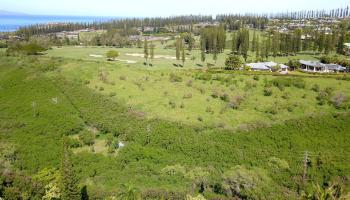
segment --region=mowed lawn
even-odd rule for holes
[[[316,98],[319,93],[310,89],[317,83],[322,90],[331,86],[333,94],[342,93],[350,97],[350,82],[323,77],[309,78],[302,78],[306,84],[306,88],[287,87],[282,91],[276,87],[272,86],[272,96],[264,96],[264,85],[277,77],[270,75],[258,75],[258,80],[250,75],[228,74],[213,74],[209,80],[199,80],[198,76],[206,76],[208,73],[196,70],[195,61],[191,61],[183,68],[173,67],[172,63],[176,63],[176,61],[163,58],[153,60],[154,67],[147,67],[143,65],[144,58],[125,55],[129,53],[142,53],[143,49],[117,49],[121,54],[120,59],[133,60],[138,62],[129,64],[121,61],[108,62],[103,58],[92,58],[89,54],[102,55],[111,48],[77,48],[71,47],[66,48],[49,50],[47,55],[69,58],[80,59],[71,61],[62,67],[61,73],[69,78],[82,80],[87,86],[96,91],[109,96],[117,101],[121,101],[140,114],[150,118],[157,118],[200,126],[217,126],[232,129],[253,124],[268,124],[277,123],[315,113],[337,112],[333,105],[318,105]],[[230,99],[241,98],[241,103],[237,109],[231,109],[230,104]],[[156,55],[171,55],[172,50],[156,50]],[[179,83],[170,81],[171,73],[182,79]],[[216,93],[220,97],[214,97]],[[103,81],[100,74],[104,76]]]
[[[90,47],[78,46],[76,47],[66,47],[60,48],[54,47],[46,52],[46,56],[54,56],[75,59],[80,59],[94,61],[106,61],[106,53],[110,50],[117,50],[121,55],[117,58],[119,63],[124,64],[135,66],[144,66],[145,61],[143,54],[143,48],[122,48],[100,47]],[[186,59],[184,67],[188,69],[199,68],[207,67],[207,63],[211,63],[212,67],[219,68],[223,68],[225,65],[225,60],[230,52],[227,48],[224,53],[218,54],[217,62],[213,60],[213,54],[206,54],[206,61],[203,63],[201,60],[200,50],[193,50],[192,52],[186,51]],[[154,60],[149,59],[148,61],[152,64],[154,68],[173,68],[175,63],[183,65],[181,60],[176,60],[176,53],[174,49],[164,49],[161,45],[156,42],[156,47],[154,52],[155,56]],[[317,57],[309,53],[307,54],[299,54],[295,56],[283,57],[275,57],[277,58],[270,57],[269,60],[279,63],[287,63],[291,59],[296,59],[313,60],[317,60]],[[255,61],[255,53],[250,51],[249,56],[247,61]],[[170,40],[168,44],[172,43]],[[243,63],[243,57],[242,60]]]

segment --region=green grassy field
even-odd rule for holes
[[[122,61],[116,61],[121,63],[139,66],[143,66],[145,60],[143,57],[143,48],[120,48],[98,47],[65,47],[61,48],[54,48],[46,52],[48,56],[55,56],[67,58],[88,60],[101,61],[106,61],[106,52],[112,49],[116,50],[121,53],[118,58]],[[227,56],[230,52],[230,50],[225,50],[225,52],[218,55],[218,60],[217,58],[216,64],[211,54],[206,55],[206,59],[205,63],[201,63],[200,50],[194,50],[191,52],[187,52],[185,66],[185,68],[200,68],[204,64],[205,68],[207,63],[213,64],[217,68],[223,68]],[[176,60],[175,54],[175,50],[171,49],[165,49],[159,46],[155,50],[155,59],[149,60],[154,66],[160,68],[171,68],[175,64],[182,64],[182,62]],[[269,60],[279,63],[287,63],[291,59],[317,60],[318,58],[311,54],[301,54],[295,56],[270,58]],[[248,60],[255,61],[255,54],[251,52]],[[126,61],[130,61],[129,63]]]
[[[298,71],[285,76],[269,73],[206,71],[206,67],[198,67],[199,51],[194,51],[195,61],[187,61],[183,69],[172,65],[178,61],[160,57],[153,61],[154,67],[143,66],[143,57],[129,54],[142,54],[143,49],[131,48],[116,49],[122,54],[118,59],[133,61],[137,63],[128,63],[124,61],[107,62],[103,55],[112,48],[89,47],[64,47],[51,49],[41,56],[0,57],[0,149],[0,161],[13,155],[2,151],[9,146],[15,148],[16,159],[10,162],[12,167],[29,176],[36,176],[46,169],[58,170],[60,161],[60,152],[62,137],[67,135],[80,145],[72,147],[74,166],[81,187],[86,185],[91,199],[100,199],[116,196],[122,183],[130,183],[140,190],[143,196],[149,199],[184,199],[186,194],[196,195],[200,193],[208,199],[232,199],[227,192],[227,176],[239,174],[239,180],[246,184],[261,183],[251,188],[245,188],[242,193],[252,199],[300,199],[302,191],[312,190],[312,185],[334,182],[342,185],[344,195],[350,191],[349,145],[350,131],[349,101],[345,98],[338,107],[333,99],[339,94],[350,97],[350,82],[341,75],[325,76],[303,74]],[[310,156],[306,185],[302,183],[303,156],[306,150]],[[84,131],[93,134],[94,144],[85,145],[80,137]],[[156,48],[155,55],[175,55],[174,50]],[[107,145],[110,139],[114,145],[122,141],[126,146],[120,149]],[[218,67],[223,64],[225,55],[221,54],[217,63]],[[27,192],[24,186],[20,192]]]
[[[254,76],[236,74],[230,75],[201,72],[202,67],[191,67],[196,62],[188,62],[184,68],[178,68],[171,65],[177,61],[161,58],[153,60],[154,67],[148,67],[140,64],[145,60],[141,57],[134,57],[125,55],[132,52],[141,54],[143,49],[118,49],[121,53],[120,59],[137,61],[138,63],[126,64],[120,61],[106,63],[103,58],[91,58],[91,55],[103,55],[111,48],[65,48],[48,51],[48,56],[81,59],[94,62],[88,62],[72,61],[62,67],[62,72],[65,76],[88,82],[87,86],[96,91],[105,95],[110,95],[145,114],[148,118],[160,118],[187,124],[211,126],[220,126],[232,129],[247,124],[256,123],[271,124],[301,117],[307,114],[336,111],[332,105],[318,105],[316,98],[318,93],[310,89],[316,84],[322,89],[329,87],[333,88],[334,93],[350,94],[350,84],[346,81],[319,77],[310,79],[306,78],[301,79],[306,83],[305,88],[289,87],[282,90],[272,86],[272,96],[264,96],[264,85],[272,80],[276,79],[276,76],[270,75],[258,76],[259,80],[253,80]],[[242,98],[242,102],[238,109],[232,109],[227,106],[231,98]],[[182,78],[182,82],[173,82],[169,80],[172,73]],[[168,55],[170,50],[160,50],[159,55]],[[223,101],[220,97],[213,97],[214,93],[227,96]],[[101,80],[100,73],[106,74],[105,80]],[[210,76],[208,80],[201,80],[201,77]],[[278,112],[274,113],[276,108]]]

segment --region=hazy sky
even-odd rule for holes
[[[0,0],[0,10],[22,12],[30,14],[70,15],[108,16],[166,16],[186,14],[205,14],[232,13],[261,12],[272,12],[311,9],[328,9],[341,7],[350,5],[350,0]]]

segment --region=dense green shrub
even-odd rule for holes
[[[228,102],[230,97],[229,96],[227,93],[223,93],[220,95],[220,99],[223,101]]]
[[[241,66],[242,65],[242,61],[240,60],[239,56],[235,55],[230,55],[226,58],[225,63],[225,69],[228,70],[238,70]]]
[[[82,146],[81,142],[77,139],[73,138],[69,138],[68,142],[68,146],[72,148],[77,148]]]
[[[92,145],[95,143],[95,138],[94,134],[87,130],[84,130],[79,133],[79,138],[81,142],[85,145],[91,146]]]
[[[271,96],[272,94],[272,89],[270,88],[264,88],[263,92],[264,94],[264,96]]]
[[[275,115],[278,114],[278,108],[276,106],[272,106],[272,107],[267,108],[265,112],[269,114]]]
[[[195,77],[195,79],[200,80],[208,81],[212,79],[212,74],[210,73],[197,73]]]
[[[48,50],[37,42],[14,42],[9,45],[7,50],[6,51],[8,55],[24,54],[27,55],[36,55],[41,52]]]
[[[223,187],[227,196],[232,197],[237,197],[243,199],[265,199],[267,200],[276,198],[274,192],[276,188],[275,184],[269,176],[265,170],[258,168],[247,169],[246,167],[242,166],[236,166],[231,169],[227,171],[223,175]]]
[[[12,65],[1,65],[1,84],[0,107],[1,113],[0,128],[0,142],[13,142],[16,149],[13,165],[15,169],[20,169],[27,174],[36,174],[39,168],[59,168],[62,135],[78,133],[84,126],[95,127],[101,132],[110,134],[125,142],[126,146],[118,151],[118,156],[97,154],[82,152],[73,155],[74,166],[82,184],[89,180],[95,182],[88,187],[90,198],[103,199],[107,196],[113,195],[121,183],[133,181],[136,187],[146,191],[150,188],[165,190],[169,193],[181,193],[185,194],[189,191],[203,191],[205,197],[228,198],[220,195],[229,195],[225,180],[237,180],[243,184],[239,194],[245,199],[264,199],[268,195],[269,199],[298,199],[298,191],[311,184],[309,180],[303,185],[301,181],[303,152],[307,150],[311,153],[308,169],[308,179],[323,185],[324,180],[342,180],[347,190],[349,167],[347,154],[350,150],[348,145],[350,116],[343,110],[343,114],[312,115],[266,126],[258,126],[263,123],[258,121],[234,132],[220,128],[186,125],[158,119],[150,119],[133,115],[130,109],[117,101],[91,89],[75,79],[66,80],[57,72],[52,73],[52,76],[31,76],[36,68],[27,68],[25,63],[21,69],[3,67]],[[209,174],[202,185],[188,175],[195,167],[200,167]],[[185,175],[173,175],[161,174],[161,170],[169,165],[179,165],[185,167]],[[40,104],[39,116],[34,117],[28,103],[35,98]],[[54,105],[46,99],[58,96],[60,104]],[[257,183],[251,187],[245,187],[250,179]],[[20,186],[16,190],[25,193],[25,187]],[[238,169],[232,168],[237,165],[246,166]],[[43,199],[40,195],[31,199]],[[290,169],[285,168],[287,162]],[[273,194],[269,191],[273,187]],[[261,196],[255,197],[259,192]]]
[[[343,93],[338,93],[334,95],[331,99],[331,101],[335,107],[339,109],[340,108],[344,105],[345,101],[347,101],[347,96]]]
[[[290,98],[290,94],[288,92],[284,92],[281,97],[286,100],[288,100]]]
[[[317,97],[316,98],[318,102],[319,105],[324,105],[330,102],[330,99],[332,95],[334,89],[330,87],[328,87],[320,91]]]
[[[279,88],[279,89],[283,90],[284,87],[289,87],[293,86],[301,89],[306,87],[306,83],[304,79],[300,78],[293,78],[279,77],[272,80],[271,81],[271,82],[274,86]]]
[[[0,41],[0,49],[3,48],[7,48],[8,46],[6,42],[2,41]]]
[[[218,98],[220,96],[220,92],[216,89],[215,88],[212,92],[211,96],[214,98]]]
[[[315,92],[319,92],[320,90],[320,86],[318,84],[314,84],[312,88],[311,89]]]

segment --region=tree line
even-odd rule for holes
[[[27,38],[33,35],[40,35],[44,34],[55,33],[65,31],[71,31],[84,29],[88,28],[98,30],[122,29],[126,30],[131,28],[140,27],[143,32],[145,27],[152,27],[155,31],[159,30],[163,27],[168,26],[189,25],[202,22],[212,22],[213,20],[212,16],[200,15],[188,15],[186,16],[163,17],[149,18],[135,18],[117,19],[103,22],[81,23],[62,23],[47,25],[42,24],[26,26],[19,29],[16,33],[18,35],[24,36]]]
[[[344,28],[338,29],[339,30],[334,29],[332,33],[317,30],[311,31],[299,29],[285,33],[281,33],[275,30],[269,31],[265,33],[254,31],[252,41],[250,38],[249,29],[241,29],[238,31],[232,33],[232,44],[231,49],[235,54],[242,55],[247,62],[249,51],[255,54],[256,61],[260,61],[267,60],[271,56],[275,58],[278,56],[283,56],[294,55],[303,51],[313,52],[315,54],[323,54],[328,55],[333,52],[340,54],[344,54],[344,48],[345,38],[349,37]]]

